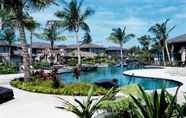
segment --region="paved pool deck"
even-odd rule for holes
[[[17,77],[21,77],[24,75],[22,74],[15,74],[11,75],[0,75],[0,86],[1,86],[13,89],[15,97],[16,98],[12,100],[3,104],[0,104],[0,117],[3,118],[77,118],[75,115],[69,112],[55,108],[56,106],[60,106],[62,104],[61,103],[57,97],[61,97],[70,101],[73,101],[74,96],[53,95],[44,94],[36,93],[29,92],[12,87],[9,83],[11,80]],[[178,102],[182,103],[184,99],[183,97],[183,93],[186,92],[186,68],[166,68],[164,69],[148,69],[134,70],[126,71],[123,73],[130,75],[134,74],[136,76],[143,76],[148,77],[163,78],[173,80],[175,80],[183,83],[183,85],[180,89],[179,93],[178,94]],[[174,93],[175,92],[175,88],[171,88],[167,90]],[[78,97],[76,95],[76,98],[82,100],[86,97]]]
[[[60,106],[62,104],[56,96],[64,98],[70,101],[73,101],[74,96],[72,96],[52,95],[36,93],[29,92],[12,87],[9,83],[10,81],[16,77],[21,77],[24,75],[22,74],[15,74],[11,75],[0,75],[0,86],[1,86],[13,89],[15,99],[12,100],[2,104],[0,104],[0,117],[3,118],[77,118],[75,115],[69,112],[55,108],[56,106]],[[80,98],[77,97],[75,98],[82,99],[82,97]]]
[[[178,94],[178,103],[180,103],[180,104],[184,102],[185,102],[184,95],[184,94],[186,91],[186,68],[172,67],[164,67],[166,68],[158,69],[147,69],[131,70],[123,72],[124,74],[128,75],[132,75],[140,77],[144,77],[164,79],[177,81],[182,83],[183,84],[180,88]],[[168,92],[172,93],[173,94],[175,93],[176,89],[177,88],[167,88]]]

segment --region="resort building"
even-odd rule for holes
[[[56,59],[55,59],[57,63],[58,53],[59,53],[61,48],[55,45],[54,46],[54,52],[50,52],[50,47],[52,46],[48,43],[41,42],[43,43],[39,42],[33,42],[32,45],[32,58],[33,60],[37,60],[48,59],[49,57],[50,55],[51,57],[51,53],[54,54],[55,54]],[[28,47],[30,47],[29,44]],[[29,49],[30,51],[30,48]]]
[[[106,50],[106,54],[109,56],[118,58],[119,56],[120,58],[121,50],[120,52],[120,47],[108,47]],[[127,49],[124,49],[123,47],[123,56],[126,56],[127,54]]]
[[[20,62],[21,58],[21,54],[19,53],[20,47],[15,44],[9,45],[9,43],[8,42],[4,40],[0,40],[0,62],[5,62],[10,61],[14,63],[16,63]]]
[[[169,41],[169,45],[170,43],[171,45],[172,59],[178,64],[185,64],[186,56],[186,34],[185,34],[178,36],[174,38],[170,39],[169,39],[168,43]]]
[[[88,43],[90,44],[86,44],[80,45],[80,50],[83,52],[96,53],[94,54],[100,55],[106,52],[105,51],[106,48],[100,45],[92,43]],[[77,45],[68,45],[70,46],[66,46],[64,49],[67,53],[74,52],[72,51],[77,50]]]

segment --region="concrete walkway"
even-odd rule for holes
[[[164,79],[172,80],[180,82],[183,84],[180,88],[178,94],[178,103],[181,103],[186,102],[186,100],[184,98],[184,92],[186,92],[186,68],[171,67],[167,67],[163,69],[147,69],[133,70],[125,71],[124,74],[128,75],[132,75],[142,77],[148,77]],[[167,89],[169,92],[174,94],[176,90],[176,88],[169,88]]]
[[[16,77],[20,77],[24,75],[21,74],[16,74],[12,75],[0,75],[0,86],[1,86],[13,89],[14,93],[15,99],[0,105],[0,117],[3,118],[77,118],[75,115],[69,112],[55,108],[56,106],[60,106],[61,104],[61,103],[57,97],[56,95],[49,95],[45,94],[33,93],[17,89],[9,85],[9,81]],[[57,96],[62,97],[71,101],[73,101],[73,97],[67,96]]]

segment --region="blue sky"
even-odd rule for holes
[[[95,14],[88,19],[87,22],[89,25],[91,29],[91,34],[93,38],[93,42],[103,45],[108,46],[113,46],[113,44],[112,43],[107,41],[106,38],[108,37],[112,30],[112,28],[122,27],[127,26],[127,32],[136,34],[136,38],[141,36],[145,34],[150,34],[146,31],[148,31],[149,27],[158,22],[162,22],[163,21],[167,18],[171,19],[169,26],[177,25],[176,26],[176,28],[171,32],[170,37],[171,38],[175,36],[180,35],[186,33],[186,0],[85,0],[84,3],[84,7],[90,7],[95,10]],[[45,24],[47,20],[57,19],[56,18],[53,14],[58,10],[60,10],[62,6],[52,6],[40,12],[35,12],[31,14],[37,21],[43,24]],[[124,47],[128,48],[135,45],[139,45],[136,39],[133,39],[124,45],[126,46]],[[56,42],[59,44],[74,44],[76,40],[72,39],[68,39],[67,41],[61,42]],[[69,35],[73,35],[73,33],[70,34],[66,32],[64,32],[64,34]],[[38,41],[38,39],[35,40]]]

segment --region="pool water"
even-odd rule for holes
[[[113,67],[109,66],[109,67],[102,68],[98,68],[97,70],[90,72],[81,72],[81,74],[79,80],[77,80],[73,73],[65,73],[58,75],[60,79],[62,79],[63,80],[65,84],[80,83],[93,83],[100,80],[111,80],[116,79],[118,80],[118,84],[121,88],[121,86],[126,86],[132,84],[138,84],[144,87],[146,90],[157,89],[164,87],[169,88],[178,86],[180,83],[173,81],[158,79],[148,78],[138,77],[134,77],[123,75],[123,72],[127,70],[126,68],[122,67]]]

